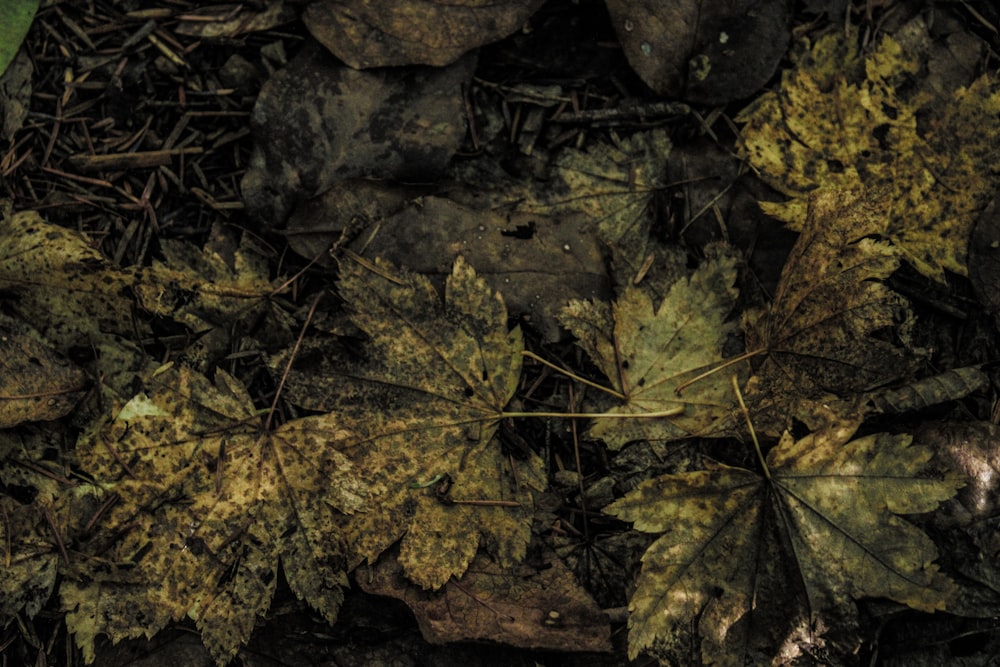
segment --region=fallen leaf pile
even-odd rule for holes
[[[994,239],[1000,94],[996,80],[949,61],[921,18],[860,43],[856,28],[804,35],[777,81],[730,123],[747,166],[775,190],[759,209],[793,230],[770,280],[759,280],[750,261],[757,238],[716,204],[736,180],[693,217],[714,217],[713,242],[690,247],[674,146],[686,130],[713,137],[721,125],[694,110],[682,132],[656,122],[579,132],[579,98],[545,85],[506,88],[474,78],[472,48],[517,33],[542,2],[314,0],[302,12],[309,31],[343,63],[313,43],[269,83],[254,112],[255,152],[241,168],[247,216],[272,225],[252,232],[219,222],[194,246],[165,222],[132,264],[88,226],[88,234],[0,200],[0,626],[20,629],[56,606],[85,662],[103,661],[106,646],[190,622],[219,666],[235,658],[284,593],[334,625],[351,588],[404,601],[430,643],[487,640],[532,650],[616,651],[607,607],[628,608],[627,655],[676,664],[847,664],[878,641],[864,619],[889,623],[886,609],[1000,617],[1000,564],[995,546],[996,429],[982,420],[958,427],[954,415],[989,415],[995,378],[987,364],[998,333],[980,322],[971,296],[948,302],[919,288],[960,283],[969,266],[980,295],[996,288],[984,249],[965,261],[969,238]],[[718,105],[752,95],[770,79],[791,36],[792,2],[763,2],[740,24],[747,3],[630,3],[606,1],[627,62],[654,91]],[[241,36],[295,20],[297,9],[279,2],[217,16],[204,10],[181,17],[181,34],[207,39]],[[527,100],[515,159],[492,162],[514,99]],[[577,128],[550,146],[530,133],[563,113]],[[505,91],[503,113],[476,113],[483,86]],[[309,107],[285,102],[306,87],[318,92]],[[475,152],[455,160],[470,120]],[[598,569],[615,583],[599,590],[586,576]]]

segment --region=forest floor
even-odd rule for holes
[[[996,79],[999,15],[972,3],[771,1],[746,14],[681,0],[664,17],[616,0],[494,3],[497,15],[433,13],[442,3],[408,0],[383,13],[404,46],[344,28],[333,2],[266,2],[200,7],[198,2],[43,2],[21,52],[0,81],[0,219],[0,370],[0,503],[4,544],[2,665],[104,665],[518,665],[745,664],[988,665],[1000,650],[1000,542],[997,537],[1000,418],[1000,216],[993,201],[1000,179],[1000,88]]]

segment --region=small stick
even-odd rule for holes
[[[522,350],[521,354],[526,357],[530,358],[578,382],[614,396],[622,400],[627,400],[627,396],[619,392],[583,378],[546,360],[540,356],[532,352],[526,350]]]
[[[751,352],[748,352],[728,360],[718,366],[714,367],[690,380],[681,384],[675,389],[675,393],[679,395],[687,388],[693,384],[715,373],[735,364],[767,352],[766,348],[762,348]]]
[[[739,388],[737,377],[735,375],[731,377],[731,383],[739,404],[742,413],[746,421],[755,449],[758,458],[761,464],[766,479],[771,480],[771,475],[769,469],[763,456],[759,441],[756,435],[749,412]]]
[[[266,418],[264,428],[264,432],[269,432],[272,426],[273,418],[293,364],[297,356],[308,328],[314,317],[316,310],[323,295],[321,291],[313,301],[301,330],[292,350],[275,392],[275,396]]]
[[[64,562],[68,566],[70,563],[67,550],[59,530],[55,523],[55,519],[49,507],[44,507],[43,511],[47,522],[50,527]]]

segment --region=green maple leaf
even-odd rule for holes
[[[629,656],[655,645],[677,652],[681,644],[691,645],[691,627],[701,640],[701,659],[716,665],[769,664],[777,647],[794,647],[799,640],[827,646],[829,653],[850,652],[855,597],[885,597],[923,611],[944,610],[957,588],[933,563],[938,550],[926,534],[897,515],[930,512],[962,486],[955,478],[934,479],[921,475],[932,454],[928,448],[910,445],[909,435],[872,434],[849,442],[856,424],[846,428],[814,434],[796,441],[787,433],[766,458],[766,475],[716,463],[705,470],[659,477],[645,482],[606,509],[609,514],[633,522],[639,531],[663,534],[648,548],[630,605]]]
[[[341,585],[345,584],[346,547],[332,526],[336,515],[361,509],[367,490],[336,445],[348,437],[334,416],[323,415],[290,421],[274,429],[263,427],[249,396],[236,380],[219,370],[214,383],[190,369],[164,367],[145,379],[143,391],[135,395],[105,427],[78,443],[81,466],[122,499],[101,521],[99,534],[91,540],[89,554],[60,588],[68,625],[89,662],[93,659],[94,636],[103,631],[115,640],[142,635],[150,636],[168,623],[188,616],[196,620],[206,646],[221,665],[249,638],[256,616],[267,611],[275,587],[279,558],[291,588],[333,623],[342,599]]]
[[[742,378],[747,370],[745,364],[734,366],[731,370],[708,375],[686,387],[688,382],[724,361],[723,346],[737,328],[737,322],[726,320],[736,300],[736,259],[730,255],[705,261],[689,278],[677,281],[658,305],[644,289],[630,284],[610,309],[601,302],[573,301],[562,311],[560,320],[577,338],[580,345],[610,380],[612,388],[623,397],[624,403],[609,412],[616,417],[635,415],[635,419],[597,419],[590,428],[589,436],[603,440],[615,450],[634,439],[669,440],[695,436],[721,436],[730,431],[735,401],[730,382],[733,372]],[[681,410],[680,414],[667,418],[646,418],[651,414],[673,410]]]

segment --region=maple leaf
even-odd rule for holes
[[[654,215],[653,199],[667,187],[666,166],[672,146],[668,133],[662,130],[636,133],[613,144],[595,144],[586,151],[568,150],[561,152],[555,160],[550,180],[543,188],[531,187],[519,193],[524,199],[517,209],[526,213],[542,214],[563,219],[574,213],[583,215],[596,229],[598,236],[611,250],[617,276],[622,283],[630,282],[640,271],[649,251],[649,234]]]
[[[452,581],[433,593],[422,590],[402,577],[402,568],[392,550],[384,554],[373,568],[357,572],[357,584],[367,593],[397,598],[407,604],[413,612],[424,638],[433,645],[459,641],[484,640],[519,647],[557,651],[610,652],[611,648],[609,619],[555,553],[545,550],[535,553],[532,562],[519,564],[513,567],[501,567],[481,551],[460,580]]]
[[[910,318],[908,302],[881,282],[899,266],[898,254],[891,245],[866,238],[852,243],[851,238],[864,237],[879,225],[886,201],[877,193],[840,190],[821,190],[811,196],[808,220],[784,267],[773,302],[766,313],[752,312],[743,315],[747,350],[766,352],[766,357],[747,386],[748,401],[754,408],[754,424],[765,433],[782,433],[788,417],[796,414],[795,403],[836,395],[843,398],[862,393],[903,377],[913,370],[917,355],[877,333],[891,331],[896,339],[904,334]]]
[[[195,330],[212,326],[241,324],[251,320],[275,289],[267,278],[268,270],[264,259],[245,238],[232,252],[229,262],[211,245],[201,249],[176,240],[162,239],[160,244],[165,260],[157,261],[142,274],[135,288],[140,304],[150,312],[173,318]]]
[[[723,347],[739,325],[726,320],[737,298],[735,256],[724,255],[706,261],[687,279],[681,279],[674,284],[657,307],[644,288],[629,285],[610,309],[603,302],[573,301],[562,312],[561,321],[576,337],[580,345],[610,380],[612,388],[623,396],[625,403],[608,411],[613,415],[636,415],[635,419],[596,419],[588,435],[604,440],[613,450],[636,439],[666,440],[697,436],[721,436],[730,431],[735,400],[729,376],[745,377],[745,365],[736,365],[731,371],[711,374],[683,388],[691,380],[724,360]],[[684,409],[682,413],[668,418],[643,418],[650,413],[661,413],[676,408]]]
[[[604,510],[611,515],[635,523],[636,530],[664,534],[648,548],[630,605],[629,657],[656,644],[677,647],[693,624],[701,640],[701,660],[716,665],[770,664],[777,650],[792,651],[799,640],[822,644],[825,633],[831,656],[851,651],[854,614],[852,598],[885,597],[922,611],[944,610],[958,588],[932,564],[938,553],[930,537],[897,515],[930,512],[962,486],[956,478],[934,479],[921,475],[933,452],[927,447],[911,446],[910,436],[879,433],[850,441],[858,422],[796,440],[786,433],[767,456],[764,475],[715,462],[703,471],[666,475],[647,481]]]
[[[50,423],[42,427],[0,431],[0,544],[4,545],[0,561],[0,626],[6,626],[18,613],[32,619],[49,600],[62,565],[69,560],[68,546],[83,532],[83,527],[101,500],[102,491],[93,485],[65,478],[63,470],[67,462],[51,458],[54,447],[59,445],[64,435],[55,424]]]
[[[91,541],[92,554],[60,588],[68,624],[88,660],[93,660],[93,638],[102,631],[115,641],[144,634],[150,636],[168,622],[188,615],[196,620],[207,648],[222,665],[250,635],[256,616],[267,611],[276,582],[279,557],[291,588],[333,623],[342,598],[341,585],[345,584],[345,547],[332,526],[335,515],[358,510],[365,501],[366,488],[335,445],[348,436],[333,415],[323,415],[294,420],[271,430],[262,428],[250,397],[237,381],[219,369],[214,383],[186,367],[164,367],[145,379],[143,391],[135,395],[103,429],[77,443],[82,467],[122,499],[101,523],[102,533]]]
[[[283,342],[289,337],[288,317],[282,309],[272,306],[272,296],[276,290],[269,280],[265,258],[249,239],[249,235],[244,235],[239,243],[223,234],[214,234],[204,249],[171,239],[161,239],[160,246],[165,261],[156,260],[149,266],[137,271],[135,284],[132,288],[139,306],[150,313],[181,323],[198,336],[196,340],[185,348],[183,359],[203,371],[211,368],[236,345],[233,339],[242,336],[276,337]]]
[[[81,397],[85,384],[85,376],[82,370],[58,355],[45,343],[34,329],[0,313],[0,428],[6,428],[28,421],[55,420],[70,412]]]
[[[36,503],[23,505],[8,497],[0,497],[0,538],[6,546],[6,557],[4,565],[0,570],[0,622],[5,626],[21,611],[30,619],[38,612],[49,598],[56,581],[58,569],[59,554],[51,537],[51,529],[44,516],[44,509]]]
[[[926,276],[942,281],[945,269],[964,275],[967,242],[973,222],[992,196],[999,180],[992,166],[1000,127],[1000,91],[995,80],[986,76],[941,94],[926,80],[927,27],[917,19],[895,36],[885,35],[865,58],[860,55],[854,34],[825,36],[799,55],[795,66],[783,74],[780,91],[763,94],[736,118],[746,124],[741,134],[741,151],[770,184],[793,198],[785,203],[761,203],[762,209],[798,230],[807,218],[805,195],[816,188],[884,187],[892,205],[878,233],[898,246],[905,259]]]
[[[56,350],[64,353],[72,346],[108,345],[115,336],[145,336],[151,332],[147,319],[134,316],[140,311],[175,320],[201,334],[208,330],[223,334],[225,341],[214,341],[216,348],[228,341],[228,326],[243,330],[259,315],[274,289],[267,277],[263,260],[245,243],[234,251],[231,267],[210,247],[199,251],[188,244],[167,240],[160,243],[167,260],[147,267],[120,268],[103,256],[85,235],[45,222],[36,212],[27,211],[0,219],[0,288],[12,294],[12,307],[23,320],[31,323]]]
[[[372,500],[357,517],[340,519],[341,528],[360,559],[375,561],[379,554],[402,536],[400,560],[409,579],[425,587],[436,588],[464,572],[482,544],[504,568],[522,560],[530,534],[533,507],[532,490],[545,487],[541,461],[533,454],[518,460],[505,454],[494,436],[505,407],[517,389],[523,344],[520,329],[507,329],[507,313],[502,298],[459,256],[446,282],[443,302],[427,277],[394,268],[385,262],[347,261],[341,268],[340,292],[350,305],[352,321],[368,335],[362,361],[341,358],[322,360],[305,357],[290,378],[287,392],[307,407],[334,411],[357,437],[341,447],[372,487]]]
[[[57,351],[66,352],[72,345],[86,345],[109,334],[148,334],[148,325],[133,318],[134,301],[130,291],[135,281],[132,272],[120,270],[102,256],[82,234],[47,223],[34,211],[26,211],[0,219],[0,288],[12,295],[11,306],[24,322],[30,322]]]

